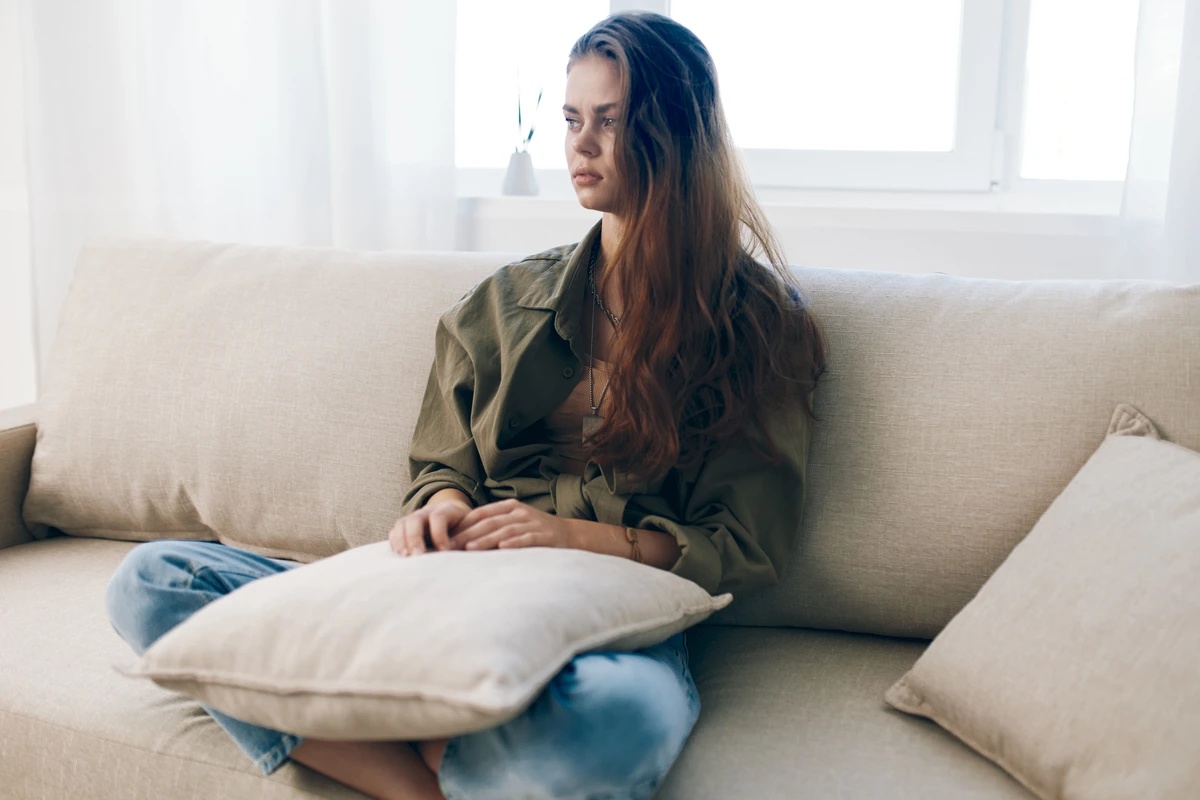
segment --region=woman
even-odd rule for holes
[[[581,38],[570,51],[566,97],[566,157],[579,202],[603,216],[582,241],[505,266],[483,281],[442,317],[437,330],[437,352],[410,453],[413,481],[389,540],[402,557],[436,550],[543,546],[580,548],[630,558],[676,573],[713,592],[742,592],[777,581],[789,553],[803,504],[813,389],[824,369],[824,344],[745,182],[728,136],[711,59],[701,42],[684,27],[659,14],[625,13],[606,18]],[[496,728],[443,740],[407,743],[304,740],[211,713],[267,774],[289,757],[373,796],[417,798],[651,797],[685,743],[700,709],[681,633],[658,645],[632,653],[594,652],[574,657],[519,717]],[[211,543],[155,542],[137,547],[109,586],[112,624],[139,651],[202,604],[250,580],[297,565]]]

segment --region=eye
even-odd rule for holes
[[[610,117],[606,117],[603,121],[603,126],[607,128],[611,128],[616,126],[616,122],[615,118]]]
[[[569,130],[574,130],[578,128],[579,124],[579,120],[575,118],[570,117],[566,117],[565,119],[567,126]]]

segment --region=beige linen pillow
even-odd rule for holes
[[[115,667],[125,675],[148,677],[162,687],[194,697],[238,719],[305,736],[332,739],[428,739],[488,728],[517,716],[574,654],[595,649],[633,650],[658,643],[731,603],[731,594],[713,597],[695,584],[671,573],[621,558],[572,549],[532,548],[478,552],[439,552],[406,558],[391,552],[388,542],[377,542],[255,581],[209,604],[153,644],[132,669]]]
[[[970,603],[945,628],[906,675],[888,690],[886,700],[900,710],[928,717],[1001,766],[1041,798],[1195,798],[1200,787],[1200,487],[1200,454],[1161,439],[1152,422],[1130,405],[1118,405],[1105,440]]]

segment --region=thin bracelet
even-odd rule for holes
[[[632,558],[638,563],[644,563],[639,544],[637,531],[629,526],[624,528],[626,540],[632,545]]]

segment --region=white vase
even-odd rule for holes
[[[503,182],[501,192],[505,195],[536,195],[539,191],[530,154],[526,151],[513,151]]]

